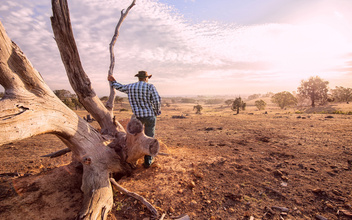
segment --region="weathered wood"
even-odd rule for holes
[[[121,15],[119,20],[116,26],[115,31],[110,44],[109,43],[110,59],[110,64],[109,68],[108,75],[113,75],[113,72],[115,64],[114,45],[115,45],[117,38],[119,35],[119,31],[122,23],[127,16],[129,12],[134,5],[136,0],[133,0],[133,1],[129,7],[127,9],[125,13],[123,9],[121,12]],[[114,101],[116,93],[115,89],[112,87],[110,87],[110,94],[108,100],[105,105],[108,110],[110,111],[111,115],[112,115],[114,105]]]
[[[17,45],[11,42],[7,36],[2,24],[0,26],[0,83],[5,87],[5,95],[0,101],[0,145],[44,133],[53,133],[60,137],[74,154],[76,159],[84,165],[83,182],[81,188],[84,194],[85,205],[81,217],[95,219],[99,217],[106,218],[107,213],[103,213],[104,209],[108,212],[111,208],[113,202],[111,188],[109,181],[109,172],[125,172],[124,160],[112,149],[103,144],[104,140],[99,132],[78,116],[57,98],[45,83],[38,72],[34,69]],[[100,198],[93,198],[96,194]],[[96,199],[100,203],[93,203]]]
[[[52,0],[52,5],[53,15],[51,18],[52,27],[57,45],[59,49],[61,57],[67,73],[71,86],[77,95],[80,102],[99,124],[101,127],[101,134],[108,134],[112,136],[118,135],[120,132],[124,132],[123,127],[118,123],[114,125],[110,111],[107,110],[91,86],[91,83],[89,78],[82,67],[78,51],[73,34],[67,2],[66,0]]]
[[[83,206],[79,214],[78,219],[106,219],[113,203],[113,196],[111,184],[109,178],[110,173],[126,173],[131,172],[131,166],[127,163],[132,163],[145,155],[157,156],[159,149],[159,142],[155,139],[144,135],[140,120],[132,119],[127,127],[127,133],[118,121],[113,119],[110,113],[97,97],[81,64],[78,52],[74,39],[70,21],[69,12],[66,0],[52,0],[53,14],[51,20],[55,37],[69,80],[81,103],[99,124],[101,128],[101,133],[80,117],[59,100],[46,84],[40,74],[34,68],[17,45],[10,40],[0,21],[0,83],[5,89],[4,97],[0,101],[0,145],[41,134],[50,133],[58,136],[68,148],[45,156],[58,156],[71,150],[75,159],[83,165],[83,172],[81,189],[84,195]],[[104,145],[107,139],[114,140],[108,146]]]

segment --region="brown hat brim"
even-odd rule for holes
[[[142,78],[150,78],[153,76],[151,75],[144,75],[136,74],[135,77]]]

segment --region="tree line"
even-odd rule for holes
[[[349,103],[352,99],[352,88],[346,88],[341,86],[337,86],[333,89],[329,90],[328,86],[329,82],[322,79],[318,76],[314,76],[316,77],[311,77],[307,80],[302,80],[300,85],[297,89],[297,92],[291,93],[287,91],[280,92],[275,94],[273,93],[268,93],[263,96],[260,94],[254,94],[249,96],[247,100],[257,99],[261,97],[271,97],[271,102],[277,105],[282,109],[295,106],[299,103],[309,103],[310,106],[314,108],[318,105],[323,105],[329,102],[344,102]],[[242,104],[240,104],[238,98],[234,100],[226,100],[224,104],[231,105],[232,109],[237,111],[238,114]],[[260,99],[260,100],[255,101],[255,106],[260,110],[264,110],[267,104],[264,100]]]
[[[329,82],[322,79],[318,76],[311,77],[307,80],[302,80],[300,86],[297,88],[297,92],[292,92],[284,91],[276,93],[269,92],[263,95],[261,94],[253,94],[247,97],[247,101],[262,98],[271,97],[271,102],[275,104],[282,109],[295,106],[301,103],[308,104],[312,107],[319,105],[323,105],[329,102],[348,102],[352,101],[352,88],[346,88],[341,86],[337,86],[333,89],[329,90],[328,86]],[[62,89],[60,90],[54,90],[54,92],[58,98],[64,102],[69,108],[78,110],[84,107],[80,104],[76,95],[67,90]],[[230,108],[238,113],[241,110],[245,110],[246,104],[241,97],[236,97],[238,98],[225,100],[225,104],[232,107]],[[261,99],[255,101],[255,106],[260,110],[265,110],[267,103]],[[221,99],[211,99],[205,100],[205,104],[219,104],[224,101]],[[185,103],[196,103],[198,100],[191,98],[181,98],[178,102]],[[122,103],[123,99],[124,98],[116,96],[115,99],[115,104]],[[200,105],[194,108],[199,114],[203,107]],[[107,101],[108,97],[106,96],[100,98],[101,101]],[[0,98],[4,95],[0,92]]]
[[[72,94],[70,91],[63,89],[59,89],[61,90],[55,90],[53,91],[56,96],[67,106],[71,109],[77,110],[83,108],[83,105],[80,103],[76,94]],[[123,100],[123,98],[122,97],[116,96],[114,100],[114,103],[117,104],[122,102]],[[107,96],[104,96],[100,98],[101,101],[106,102],[107,102],[108,98]],[[1,97],[1,92],[0,94],[0,99]]]

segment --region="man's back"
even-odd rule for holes
[[[159,95],[154,85],[143,81],[139,81],[131,84],[123,85],[117,82],[112,82],[112,86],[118,90],[127,94],[128,94],[128,98],[133,112],[137,117],[141,117],[156,116],[161,114],[160,107],[161,100]]]

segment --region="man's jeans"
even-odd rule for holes
[[[157,116],[151,116],[147,117],[137,117],[138,121],[139,119],[145,127],[144,131],[146,135],[150,137],[154,137],[155,133],[156,117]],[[149,167],[151,166],[153,159],[153,157],[149,155],[145,155],[144,160],[144,166],[148,168]]]
[[[139,119],[145,127],[145,129],[144,131],[146,135],[150,137],[154,137],[155,133],[156,117],[157,116],[149,116],[147,117],[137,117],[138,121]]]

